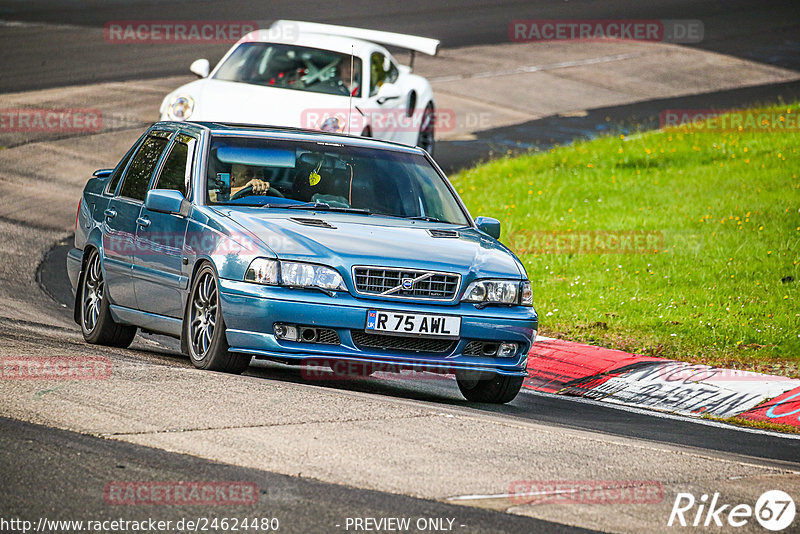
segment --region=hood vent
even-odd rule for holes
[[[293,217],[289,219],[301,225],[323,228],[335,229],[336,227],[330,224],[326,221],[321,219],[313,218],[307,218]]]
[[[427,231],[432,237],[437,238],[459,238],[460,236],[459,232],[454,230],[438,229],[427,229]]]

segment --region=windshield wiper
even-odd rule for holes
[[[302,209],[324,211],[332,211],[350,213],[372,214],[369,210],[365,209],[348,207],[332,206],[326,203],[320,202],[305,202],[307,203],[295,204],[266,204],[262,207],[272,208],[295,209]]]

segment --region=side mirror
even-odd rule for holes
[[[489,217],[485,217],[481,216],[476,218],[475,222],[479,230],[483,232],[496,239],[499,239],[501,234],[501,224],[499,220]]]
[[[384,83],[379,89],[376,97],[377,99],[377,103],[381,105],[385,103],[386,101],[400,98],[402,95],[400,90],[398,86],[394,84],[390,83]]]
[[[208,76],[210,71],[210,62],[206,59],[196,59],[190,66],[190,71],[199,77],[204,78]]]
[[[113,173],[114,169],[113,168],[111,169],[99,169],[93,172],[92,176],[96,178],[103,179],[108,177]]]
[[[145,200],[145,208],[151,211],[170,214],[188,215],[188,202],[180,192],[175,190],[159,189],[153,189],[148,191]]]

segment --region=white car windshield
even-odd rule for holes
[[[361,59],[349,55],[331,51],[285,44],[252,42],[240,44],[218,69],[213,78],[218,80],[238,82],[320,93],[359,97],[361,93]]]
[[[319,209],[428,220],[463,225],[468,224],[468,219],[446,181],[424,156],[415,153],[323,143],[235,137],[214,137],[210,148],[207,176],[207,201],[211,204],[262,206],[266,209]]]

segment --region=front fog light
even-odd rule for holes
[[[497,351],[497,357],[503,358],[507,358],[515,356],[517,352],[517,343],[501,343]]]
[[[274,331],[276,338],[284,340],[297,341],[298,337],[298,330],[296,326],[292,325],[279,324],[275,324]]]

